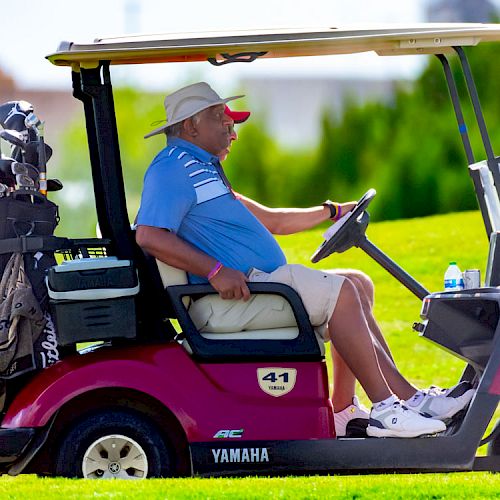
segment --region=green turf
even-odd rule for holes
[[[286,478],[198,479],[152,480],[136,482],[112,481],[90,481],[55,479],[40,479],[33,476],[6,477],[0,478],[0,499],[50,499],[63,496],[66,500],[85,498],[204,498],[242,498],[246,499],[261,498],[434,498],[500,498],[500,476],[487,473],[459,473],[451,474],[388,475]],[[450,260],[456,260],[461,268],[480,268],[483,278],[488,245],[485,231],[479,213],[471,212],[422,219],[379,223],[370,225],[368,235],[371,240],[432,292],[442,289],[444,272]],[[415,297],[360,251],[354,248],[347,253],[330,257],[316,266],[320,268],[347,267],[361,269],[373,277],[376,287],[376,314],[388,339],[395,358],[404,374],[417,384],[423,386],[433,383],[444,386],[455,383],[465,364],[422,339],[411,328],[412,323],[419,319],[420,303]],[[290,262],[308,264],[309,257],[322,239],[320,229],[298,235],[281,237],[280,241]]]
[[[33,476],[6,478],[0,481],[0,499],[22,499],[51,500],[55,498],[63,498],[67,500],[90,498],[114,499],[118,498],[137,499],[253,499],[261,498],[302,499],[326,499],[334,498],[357,499],[404,499],[408,498],[427,499],[443,499],[500,498],[500,477],[487,473],[395,475],[299,477],[280,478],[192,479],[152,480],[132,482],[116,480],[102,481],[52,479],[39,479]]]
[[[384,222],[370,225],[367,234],[369,239],[430,291],[443,290],[444,273],[450,260],[456,260],[461,270],[479,268],[484,279],[488,242],[479,212],[467,212],[412,220]],[[419,338],[411,327],[414,322],[419,320],[420,302],[417,298],[363,252],[358,249],[352,249],[342,254],[335,254],[312,267],[321,268],[353,268],[360,269],[370,275],[374,281],[376,289],[375,314],[389,342],[395,358],[405,375],[418,385],[436,384],[445,386],[456,381],[464,364],[426,341]],[[302,234],[282,237],[279,242],[285,250],[289,261],[310,265],[309,258],[322,238],[319,229]]]

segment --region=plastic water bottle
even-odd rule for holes
[[[445,291],[458,291],[464,289],[464,282],[462,273],[455,262],[450,262],[449,266],[446,271],[444,277],[444,283]]]

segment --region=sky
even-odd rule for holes
[[[0,33],[0,67],[14,78],[19,88],[70,88],[69,69],[52,66],[44,57],[55,50],[61,40],[78,41],[91,41],[97,36],[143,32],[201,31],[246,28],[329,26],[365,23],[412,23],[424,21],[426,0],[254,0],[246,1],[196,0],[170,1],[152,0],[87,0],[83,1],[63,0],[17,0],[13,2],[1,0],[3,24]],[[205,63],[191,63],[186,72],[186,64],[155,65],[126,67],[117,69],[112,78],[153,90],[160,90],[178,83],[183,83],[195,76],[223,86],[251,72],[252,76],[260,75],[301,76],[368,76],[372,78],[400,77],[411,78],[418,70],[422,62],[420,57],[380,58],[373,54],[363,55],[310,58],[306,63],[288,59],[259,61],[250,65],[232,64],[230,71],[221,72]]]

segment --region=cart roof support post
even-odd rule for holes
[[[442,65],[455,114],[459,130],[467,159],[468,165],[474,164],[475,160],[470,141],[467,127],[464,118],[457,88],[451,69],[449,62],[444,54],[436,54]],[[475,169],[468,169],[473,181],[475,191],[477,199],[482,215],[488,240],[492,231],[492,221],[485,201],[484,192],[480,176],[479,170]]]
[[[80,68],[81,90],[75,89],[75,96],[83,101],[87,126],[89,132],[89,148],[97,207],[98,220],[103,237],[111,239],[113,252],[118,258],[132,259],[134,255],[130,225],[127,209],[119,147],[114,103],[108,63],[101,61],[97,67],[88,69]],[[77,85],[79,78],[74,78]]]

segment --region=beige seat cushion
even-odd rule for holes
[[[203,337],[212,340],[246,340],[250,339],[261,340],[290,339],[296,338],[299,332],[293,312],[288,301],[279,295],[267,294],[255,294],[246,302],[239,300],[225,300],[216,295],[208,295],[191,303],[188,297],[183,298],[184,305],[188,308],[191,319]],[[158,268],[164,287],[188,284],[186,272],[157,260]],[[323,354],[324,352],[324,342],[318,338],[318,343]],[[185,345],[187,349],[187,341]]]
[[[182,270],[169,265],[157,259],[156,260],[157,267],[164,287],[172,286],[177,285],[184,285],[188,284],[188,280],[187,273]],[[189,297],[183,297],[182,301],[185,307],[189,308],[191,300]]]
[[[182,270],[169,265],[157,259],[156,261],[160,276],[164,287],[178,285],[184,285],[188,284],[188,280],[187,273]]]
[[[267,294],[256,294],[251,296],[249,300],[245,302],[241,300],[225,300],[217,296],[206,296],[194,302],[189,309],[189,313],[197,329],[205,333],[217,332],[222,333],[255,330],[264,330],[296,327],[297,323],[289,303],[282,296]]]

